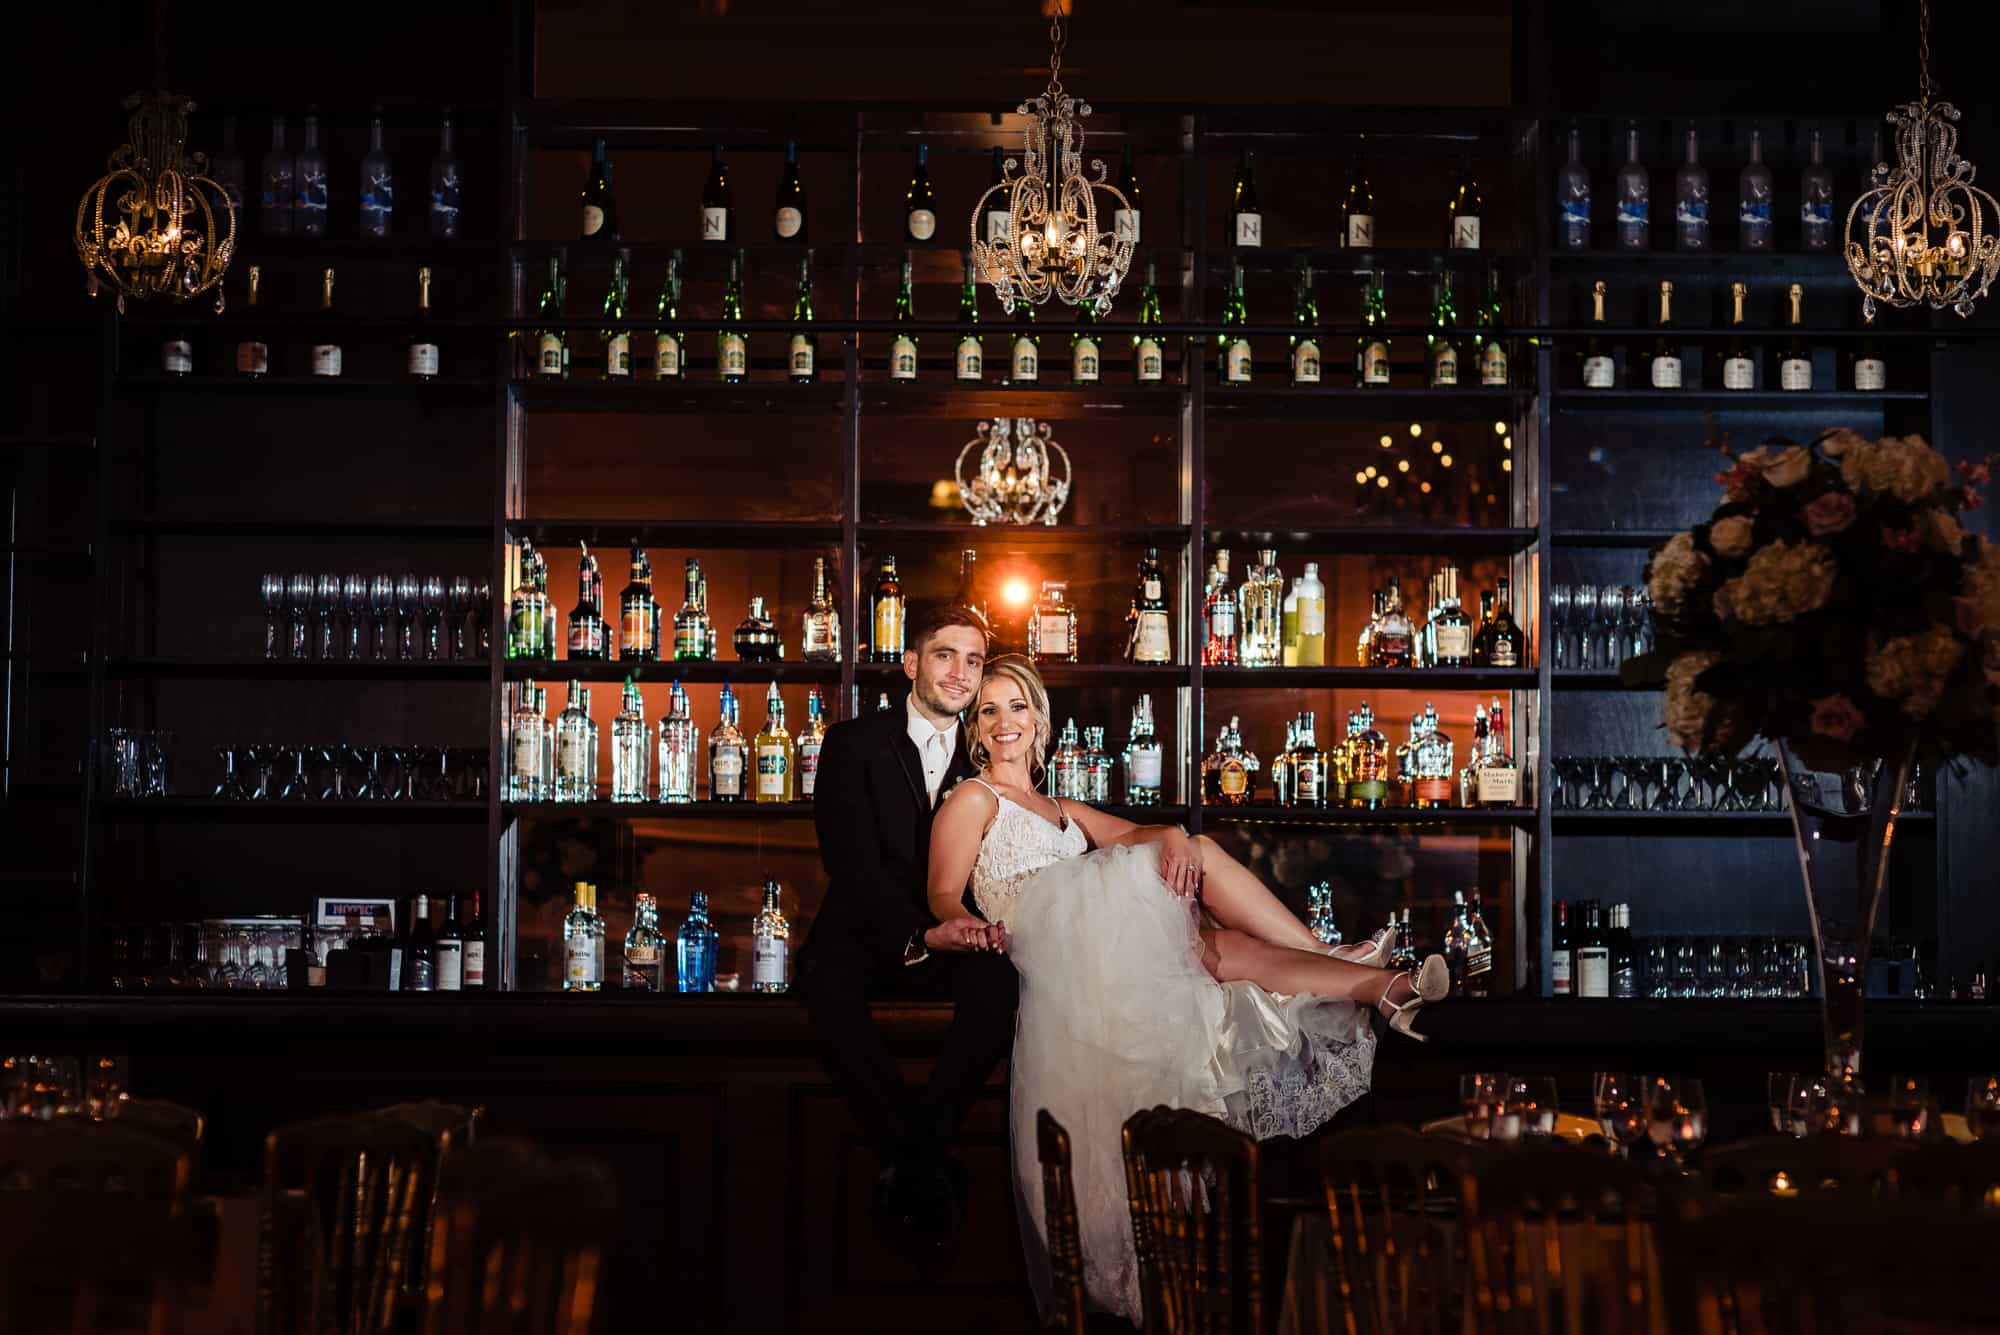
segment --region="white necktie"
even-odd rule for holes
[[[927,791],[930,802],[935,805],[937,795],[951,758],[946,748],[945,733],[933,730],[925,745],[924,767]]]

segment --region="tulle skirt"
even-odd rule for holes
[[[1140,1296],[1121,1150],[1121,1126],[1132,1113],[1161,1104],[1206,1112],[1260,1138],[1307,1135],[1369,1089],[1376,1040],[1367,1016],[1357,1005],[1305,995],[1275,996],[1248,982],[1219,983],[1203,968],[1196,907],[1172,894],[1159,878],[1157,844],[1100,849],[1047,867],[1025,881],[1008,912],[1009,950],[1020,975],[1020,997],[1011,1071],[1011,1125],[1019,1211],[1031,1280],[1045,1320],[1052,1310],[1035,1117],[1045,1107],[1069,1133],[1088,1293],[1094,1306],[1140,1322]]]

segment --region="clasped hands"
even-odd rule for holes
[[[926,948],[934,951],[994,953],[1006,954],[1005,922],[990,922],[969,915],[946,920],[926,930],[923,937]]]

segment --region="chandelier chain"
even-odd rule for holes
[[[1057,0],[1052,7],[1049,33],[1051,44],[1050,68],[1051,74],[1049,87],[1052,100],[1060,95],[1063,87],[1060,77],[1061,60],[1065,39],[1062,23],[1064,0]]]
[[[1932,101],[1935,91],[1929,67],[1930,9],[1929,0],[1919,0],[1920,52],[1920,98],[1925,103]]]

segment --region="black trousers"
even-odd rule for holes
[[[797,986],[821,1042],[823,1062],[850,1112],[884,1165],[940,1156],[956,1138],[967,1112],[1012,1042],[1019,981],[1012,963],[1002,955],[938,951],[916,966],[872,958],[841,943],[817,942],[801,961]],[[918,1092],[905,1083],[869,1008],[873,1000],[950,1000],[956,1011],[926,1088]]]

